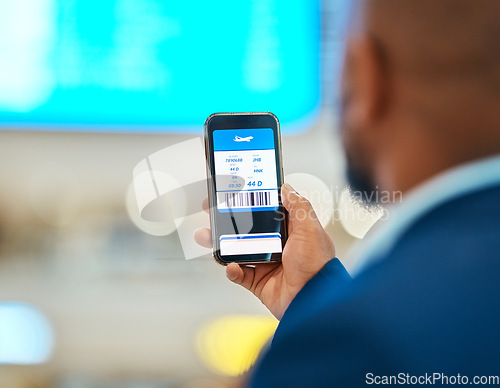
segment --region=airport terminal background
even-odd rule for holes
[[[272,333],[277,323],[255,297],[226,280],[223,268],[208,257],[185,261],[173,222],[153,223],[140,219],[132,185],[132,172],[138,161],[166,147],[203,134],[204,119],[216,111],[273,111],[282,121],[284,171],[296,189],[330,190],[333,202],[317,198],[314,203],[328,229],[335,237],[339,258],[364,234],[357,220],[342,219],[338,193],[345,187],[343,157],[335,121],[342,40],[349,0],[258,0],[205,2],[196,1],[122,0],[1,0],[0,7],[0,387],[206,387],[231,386],[230,377],[240,373]]]

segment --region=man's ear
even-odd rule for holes
[[[344,67],[342,81],[342,87],[343,117],[347,126],[351,128],[371,128],[383,115],[387,105],[386,84],[386,74],[382,56],[375,42],[369,36],[353,36],[347,41]]]

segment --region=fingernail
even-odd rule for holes
[[[283,186],[283,188],[286,187],[286,189],[292,192],[296,191],[292,188],[292,186],[287,183],[284,183]]]
[[[233,281],[237,279],[237,275],[230,275],[227,271],[226,274],[227,278],[231,281]]]

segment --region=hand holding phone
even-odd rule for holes
[[[281,318],[293,299],[306,283],[330,260],[335,257],[335,248],[332,240],[322,227],[309,202],[294,191],[290,186],[285,184],[282,188],[282,201],[289,214],[289,236],[283,252],[281,262],[248,266],[230,262],[226,269],[227,277],[233,282],[242,286],[253,293],[269,310],[277,319]],[[208,248],[212,248],[211,237],[211,231],[207,229],[200,229],[195,232],[195,241],[199,244]],[[208,213],[208,200],[204,208]]]
[[[270,262],[265,262],[249,265],[246,261],[231,261],[232,257],[222,259],[228,264],[226,270],[227,276],[231,281],[244,287],[256,295],[277,319],[281,318],[293,299],[306,283],[330,260],[335,257],[335,250],[333,242],[321,225],[313,209],[308,201],[297,193],[288,185],[280,186],[280,204],[288,211],[288,220],[284,230],[288,238],[281,255],[281,260]],[[217,238],[220,238],[220,233],[213,230],[201,229],[195,232],[195,240],[201,245],[211,248],[213,242],[214,254],[217,250]],[[203,206],[207,212],[214,212],[216,185],[212,184],[212,199]],[[211,223],[213,229],[215,217],[211,217]],[[211,148],[207,146],[207,157]]]

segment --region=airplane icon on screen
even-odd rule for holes
[[[233,138],[233,141],[238,142],[250,142],[253,138],[253,136],[246,137],[244,138],[238,136],[235,136],[234,140]]]

